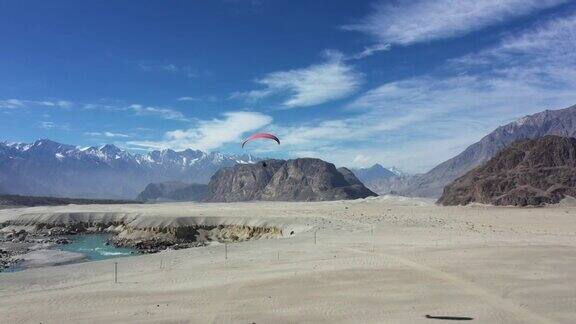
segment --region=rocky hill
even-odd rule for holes
[[[485,164],[469,172],[446,187],[442,196],[438,202],[444,205],[463,205],[474,202],[497,205],[510,205],[521,206],[557,203],[567,196],[576,197],[576,139],[556,136],[547,136],[537,139],[521,141],[511,145],[500,152]]]
[[[0,193],[40,196],[129,199],[136,197],[148,184],[176,180],[191,183],[207,183],[212,175],[220,168],[241,163],[251,163],[258,160],[249,155],[227,155],[215,152],[208,153],[190,149],[182,151],[164,150],[151,152],[144,154],[133,154],[110,144],[99,147],[91,147],[81,148],[48,140],[39,140],[31,144],[19,143],[0,143]]]
[[[319,159],[304,158],[285,161],[281,160],[267,160],[248,165],[238,165],[220,170],[211,178],[205,200],[215,202],[249,201],[254,200],[287,201],[317,201],[364,198],[370,196],[376,196],[376,194],[365,187],[354,175],[350,170],[344,168],[338,169],[332,164]]]
[[[442,163],[423,175],[413,177],[405,187],[398,189],[404,194],[412,196],[432,197],[436,198],[440,196],[445,185],[492,158],[496,153],[508,145],[522,139],[532,139],[550,135],[555,135],[567,137],[576,137],[576,105],[568,108],[559,110],[548,110],[525,117],[497,129],[483,138],[478,142],[468,147],[465,151],[453,158]]]
[[[149,184],[145,189],[145,190],[138,195],[137,200],[142,201],[203,201],[207,188],[207,184],[191,184],[175,181],[170,182],[156,183]]]

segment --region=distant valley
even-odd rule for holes
[[[44,139],[29,144],[21,143],[0,143],[0,194],[12,194],[79,198],[134,199],[149,185],[176,181],[186,184],[208,184],[212,175],[224,167],[254,163],[262,159],[247,154],[236,155],[213,152],[209,153],[190,149],[182,151],[158,150],[143,154],[132,154],[113,145],[81,148]],[[408,196],[439,198],[446,185],[494,157],[500,150],[519,140],[539,138],[548,135],[576,137],[576,105],[562,110],[548,110],[528,116],[498,128],[459,154],[424,174],[410,175],[391,168],[387,169],[378,164],[368,168],[349,169],[370,190],[379,194],[391,193]],[[162,187],[154,186],[148,188],[151,199],[160,199],[168,191],[172,191],[173,184]],[[192,191],[186,193],[177,188],[173,193],[178,201],[189,195],[201,195],[202,187],[184,189]]]

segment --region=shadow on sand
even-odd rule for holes
[[[431,319],[444,320],[464,321],[470,321],[474,319],[472,317],[458,316],[439,316],[425,315],[425,318]]]

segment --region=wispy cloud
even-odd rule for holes
[[[450,61],[454,66],[466,69],[477,66],[483,68],[487,66],[497,66],[504,67],[519,66],[546,67],[563,65],[572,70],[569,66],[576,62],[576,11],[565,16],[539,23],[520,34],[507,36],[498,44],[490,48]]]
[[[0,108],[10,109],[14,109],[26,107],[23,101],[18,99],[8,99],[6,100],[0,100]]]
[[[23,108],[40,107],[70,108],[73,104],[69,101],[63,100],[50,101],[46,100],[36,100],[14,99],[7,99],[3,100],[0,100],[0,108],[11,109]]]
[[[130,141],[127,144],[139,147],[158,149],[170,148],[175,149],[184,149],[191,148],[205,150],[210,150],[218,148],[225,144],[233,142],[239,142],[245,133],[259,129],[271,123],[272,119],[271,117],[260,113],[252,112],[237,111],[224,113],[221,119],[203,120],[195,122],[193,126],[187,129],[182,129],[166,132],[163,140],[157,141]]]
[[[504,38],[500,44],[475,54],[460,58],[449,63],[436,73],[383,84],[364,93],[346,107],[350,113],[356,113],[352,118],[313,121],[299,126],[276,125],[278,133],[282,135],[284,148],[294,155],[311,154],[328,159],[342,165],[365,165],[378,162],[388,165],[400,165],[411,171],[424,171],[453,156],[498,126],[526,115],[546,109],[564,108],[576,103],[576,71],[572,68],[576,62],[576,46],[574,40],[576,33],[576,15],[568,15],[550,20]]]
[[[397,165],[414,172],[423,172],[460,152],[468,145],[478,140],[497,126],[528,114],[550,108],[563,108],[576,102],[576,94],[573,90],[576,83],[557,83],[552,87],[521,75],[500,73],[491,75],[438,77],[424,76],[385,84],[365,93],[348,106],[356,115],[351,118],[313,121],[299,126],[276,125],[276,130],[283,138],[283,150],[295,155],[302,151],[326,158],[340,165],[361,166],[378,162],[388,165]],[[354,159],[359,155],[364,155],[363,159]]]
[[[179,111],[170,108],[150,106],[145,106],[138,104],[132,104],[127,108],[133,111],[136,115],[145,116],[157,116],[163,119],[172,120],[187,121],[188,119]]]
[[[69,125],[67,124],[59,124],[54,122],[48,121],[42,121],[38,123],[38,127],[42,129],[49,130],[69,130]]]
[[[177,101],[186,102],[214,102],[218,101],[218,98],[216,96],[210,95],[206,95],[208,96],[198,96],[200,97],[192,96],[186,96],[180,97],[176,99]]]
[[[117,133],[106,131],[104,132],[85,132],[84,135],[95,137],[99,137],[116,138],[127,138],[132,137],[129,135],[121,133]]]
[[[285,98],[282,104],[285,108],[292,108],[313,106],[340,99],[347,97],[356,91],[363,81],[363,75],[355,71],[352,66],[346,65],[340,57],[332,56],[327,62],[300,69],[273,72],[255,81],[265,87],[262,89],[234,93],[231,97],[237,97],[246,98],[250,100],[258,100],[266,97],[275,96],[281,96]]]
[[[170,63],[141,62],[137,64],[139,70],[146,72],[155,72],[179,74],[185,75],[192,78],[198,76],[198,72],[191,67],[186,65],[178,65]]]
[[[189,119],[185,117],[183,113],[175,109],[168,107],[151,106],[139,104],[126,104],[115,102],[110,103],[93,103],[83,104],[81,108],[88,110],[98,110],[116,112],[127,112],[139,116],[152,116],[167,120],[185,121],[189,121]]]
[[[380,52],[389,51],[392,45],[388,44],[377,44],[370,46],[366,47],[360,52],[352,56],[351,58],[356,59],[360,59],[371,56],[375,54]]]
[[[499,24],[512,18],[528,15],[543,9],[550,8],[569,1],[569,0],[439,0],[432,1],[425,0],[402,0],[398,1],[381,1],[376,4],[370,14],[357,23],[342,27],[347,30],[364,32],[373,36],[379,43],[407,45],[423,42],[460,36],[489,26]]]
[[[170,72],[174,73],[179,71],[180,69],[179,67],[173,64],[167,64],[149,63],[145,63],[139,62],[138,65],[139,69],[143,71],[152,72]]]
[[[177,98],[177,101],[199,101],[200,99],[195,97],[185,96]]]

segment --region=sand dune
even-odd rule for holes
[[[38,222],[67,222],[82,219],[123,219],[139,226],[175,226],[182,223],[239,224],[274,226],[298,230],[295,235],[274,239],[262,239],[229,245],[226,260],[223,245],[215,243],[210,246],[118,259],[119,283],[113,283],[113,261],[106,260],[0,274],[0,310],[2,323],[100,323],[104,322],[165,323],[282,323],[320,322],[363,323],[432,323],[441,321],[424,317],[428,315],[472,317],[474,323],[572,323],[576,314],[576,209],[569,205],[535,209],[499,208],[485,206],[463,207],[439,207],[426,200],[401,199],[393,197],[379,197],[364,200],[310,203],[276,203],[270,202],[219,204],[172,203],[149,205],[121,205],[42,207],[0,211],[0,222],[11,220],[26,224]]]

